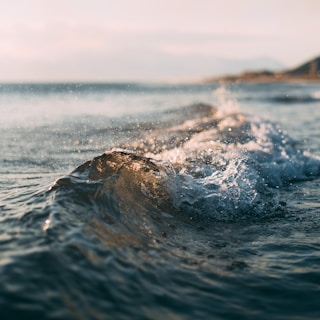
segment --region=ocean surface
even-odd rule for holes
[[[69,84],[0,84],[0,319],[305,319],[320,319],[320,83],[213,84],[98,83]]]

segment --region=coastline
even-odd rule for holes
[[[316,83],[320,82],[320,57],[318,57],[305,63],[304,63],[293,69],[281,71],[272,71],[268,70],[254,71],[245,71],[239,74],[229,75],[223,75],[223,76],[207,78],[203,80],[206,83],[219,82],[240,83],[238,82],[245,83],[245,82],[252,83],[295,83],[299,82],[312,83]]]
[[[251,76],[251,77],[240,75],[232,75],[228,76],[225,76],[209,78],[203,80],[203,83],[216,83],[214,82],[222,83],[220,82],[227,83],[303,83],[301,82],[308,83],[320,83],[320,77],[301,77],[279,76]]]

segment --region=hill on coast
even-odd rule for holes
[[[289,81],[320,81],[320,56],[302,64],[295,68],[287,70],[281,71],[272,71],[268,70],[256,71],[246,71],[237,75],[229,75],[207,79],[206,78],[205,82],[221,81],[234,82],[254,82]]]

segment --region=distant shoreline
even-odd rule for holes
[[[207,78],[203,80],[205,83],[218,82],[228,82],[233,83],[237,82],[258,83],[264,83],[297,82],[312,82],[316,83],[320,82],[320,57],[317,57],[295,68],[290,70],[280,71],[275,72],[267,70],[257,71],[248,71],[241,73],[237,75],[228,75],[217,77]]]
[[[300,82],[313,83],[320,83],[320,78],[316,78],[294,77],[280,77],[282,78],[274,77],[254,77],[250,78],[246,77],[243,77],[239,75],[240,76],[224,76],[220,77],[208,78],[203,80],[204,83],[222,82],[229,83],[296,83]]]

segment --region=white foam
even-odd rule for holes
[[[296,143],[276,125],[267,120],[246,118],[243,114],[232,114],[220,116],[217,126],[206,128],[194,134],[180,147],[164,151],[154,157],[171,162],[175,168],[179,168],[177,175],[176,197],[175,201],[176,205],[185,208],[192,207],[219,217],[246,212],[262,213],[266,211],[266,201],[270,210],[279,188],[286,184],[308,179],[319,175],[320,169],[320,158],[303,151],[296,147]],[[265,200],[268,193],[269,199]]]

